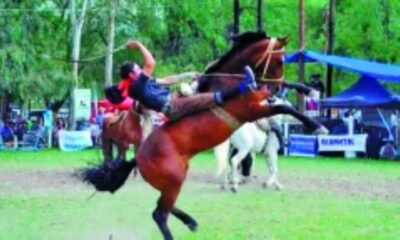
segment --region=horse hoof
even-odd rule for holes
[[[237,193],[237,189],[235,187],[231,187],[231,192],[236,193]]]
[[[325,135],[329,134],[329,130],[325,127],[323,126],[321,126],[312,133],[315,135]]]
[[[195,232],[196,232],[198,228],[198,224],[194,222],[195,223],[191,223],[187,225],[190,231]]]
[[[250,183],[251,179],[250,177],[245,177],[241,180],[240,184],[243,185]]]

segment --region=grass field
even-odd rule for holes
[[[304,158],[281,158],[279,162],[281,184],[286,188],[282,191],[261,188],[261,184],[265,177],[266,167],[260,155],[256,163],[254,174],[256,176],[250,184],[240,187],[237,194],[220,190],[213,177],[216,164],[210,151],[198,155],[191,162],[190,174],[176,205],[190,214],[199,222],[199,230],[194,234],[174,218],[170,216],[169,223],[176,239],[219,239],[223,240],[264,239],[400,239],[400,163],[369,160],[354,160],[323,158],[308,159]],[[99,193],[89,200],[93,190],[72,176],[75,169],[86,166],[100,158],[100,152],[96,150],[66,153],[55,150],[47,150],[38,152],[0,152],[0,239],[106,239],[163,239],[151,218],[158,193],[139,178],[135,179],[131,177],[124,187],[114,195]]]

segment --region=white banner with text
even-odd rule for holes
[[[62,151],[73,151],[82,150],[89,147],[93,146],[93,143],[91,137],[90,131],[67,131],[61,130],[59,136],[59,146]]]
[[[338,151],[354,151],[365,152],[366,150],[366,146],[367,134],[356,134],[352,135],[322,135],[318,136],[318,151],[327,151],[331,152]]]

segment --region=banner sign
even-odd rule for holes
[[[318,150],[321,151],[328,151],[332,152],[337,151],[356,151],[365,152],[366,150],[366,146],[367,134],[355,134],[353,135],[322,135],[318,136]]]
[[[73,151],[82,150],[93,145],[91,137],[90,131],[69,131],[61,130],[59,134],[59,145],[61,150],[64,151]]]
[[[296,134],[292,134],[289,136],[289,140],[288,153],[290,156],[309,156],[314,157],[317,153],[317,137],[315,136]]]
[[[75,89],[74,93],[75,103],[74,110],[75,108],[75,120],[82,120],[82,119],[86,120],[90,118],[91,114],[91,90],[89,89]]]

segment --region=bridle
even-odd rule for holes
[[[284,80],[284,75],[283,73],[281,77],[275,79],[267,78],[265,76],[270,65],[271,60],[273,54],[284,53],[285,49],[283,47],[279,49],[275,50],[274,49],[275,46],[277,42],[277,38],[271,38],[267,47],[262,56],[257,62],[254,69],[258,68],[258,67],[262,66],[261,64],[265,61],[262,76],[257,78],[260,82],[269,83],[282,83]],[[241,74],[223,73],[210,73],[208,74],[204,74],[201,76],[210,77],[223,77],[221,78],[228,77],[241,78],[245,75]]]
[[[271,38],[267,47],[264,53],[260,59],[258,61],[255,66],[255,68],[256,68],[260,67],[263,62],[265,61],[263,72],[260,78],[258,79],[262,82],[277,83],[282,83],[284,80],[284,74],[279,78],[272,79],[268,78],[265,77],[265,76],[270,65],[271,59],[273,54],[280,53],[284,53],[284,48],[279,48],[281,49],[274,50],[274,46],[275,46],[277,42],[277,38]]]

